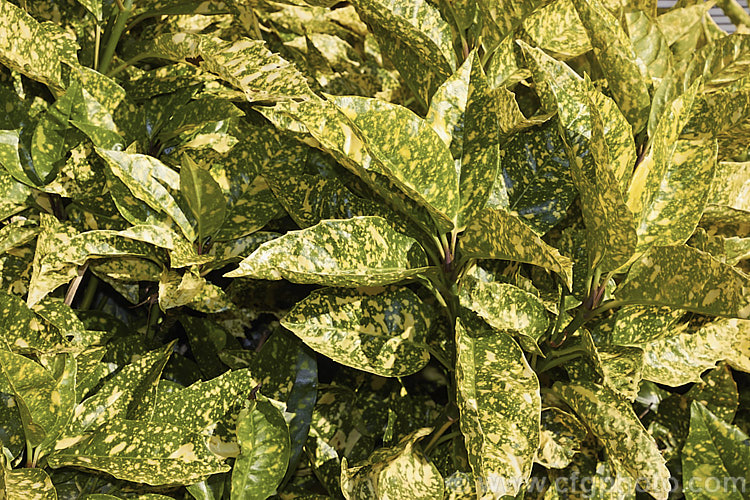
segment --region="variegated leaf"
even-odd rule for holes
[[[479,214],[468,226],[460,238],[459,242],[462,255],[473,258],[509,260],[537,265],[553,271],[561,275],[570,288],[572,281],[572,260],[560,254],[558,250],[548,245],[530,228],[518,218],[500,210],[486,209]]]
[[[641,10],[635,10],[625,13],[628,34],[636,57],[644,63],[651,81],[658,81],[668,76],[673,67],[672,54],[669,45],[656,20],[649,14]]]
[[[451,30],[449,24],[443,20],[437,7],[426,2],[416,1],[372,0],[357,0],[353,3],[362,20],[371,26],[383,53],[399,71],[422,107],[426,110],[434,92],[451,73],[456,66],[455,54],[453,50]]]
[[[406,108],[375,99],[352,97],[336,97],[332,100],[338,108],[359,130],[373,155],[382,163],[386,175],[405,188],[407,194],[437,211],[449,220],[455,221],[458,215],[460,201],[456,170],[449,150],[436,132],[421,118]]]
[[[541,416],[540,444],[535,457],[535,462],[547,467],[561,469],[569,465],[573,456],[580,451],[581,444],[586,436],[587,428],[574,416],[556,407],[542,409]]]
[[[700,376],[706,369],[713,368],[718,361],[725,360],[737,370],[750,372],[750,321],[746,320],[720,318],[707,324],[694,333],[680,330],[674,335],[642,345],[645,351],[643,378],[667,385],[677,387],[687,383],[700,381]]]
[[[429,359],[427,340],[430,329],[430,309],[412,292],[405,288],[362,288],[353,290],[330,288],[315,291],[298,304],[282,319],[281,324],[293,332],[314,350],[342,364],[386,377],[403,376],[415,373],[425,366]]]
[[[543,49],[547,52],[565,60],[574,58],[592,50],[591,44],[585,30],[581,29],[581,21],[573,4],[570,0],[562,0],[550,4],[534,12],[523,21],[523,29],[526,35],[533,41],[535,46]]]
[[[678,309],[671,309],[667,307],[643,306],[626,306],[617,311],[612,317],[605,320],[596,327],[592,334],[598,343],[638,347],[650,342],[658,340],[668,336],[672,333],[672,328],[685,312]]]
[[[253,253],[242,261],[239,268],[225,275],[229,277],[250,277],[258,279],[287,279],[291,282],[353,287],[391,284],[412,277],[424,271],[426,261],[424,252],[415,240],[396,232],[381,217],[357,217],[343,220],[325,220],[310,228],[289,232],[281,237],[263,244]]]
[[[505,495],[516,495],[530,475],[534,456],[539,444],[539,432],[541,405],[538,380],[515,341],[508,334],[465,323],[459,319],[456,328],[456,344],[457,348],[456,379],[461,429],[469,456],[469,463],[475,476],[477,497],[488,495],[495,498]]]
[[[660,500],[666,500],[670,489],[669,480],[670,474],[656,444],[644,428],[633,411],[631,405],[611,390],[594,384],[583,382],[569,385],[555,384],[555,389],[582,419],[597,438],[602,441],[608,453],[609,460],[636,480],[645,491]]]
[[[245,500],[263,500],[272,495],[283,478],[287,468],[290,452],[289,430],[282,414],[268,399],[261,395],[250,403],[250,407],[241,411],[237,421],[237,439],[240,450],[232,471],[231,482],[232,499]]]
[[[519,343],[525,350],[538,354],[543,354],[536,342],[547,330],[548,320],[545,308],[541,301],[535,296],[513,285],[507,283],[493,282],[486,283],[467,277],[459,293],[460,302],[462,306],[474,312],[493,328],[505,333],[513,335],[519,335]]]
[[[97,149],[98,153],[107,163],[111,171],[127,188],[135,197],[144,202],[153,210],[167,214],[180,228],[187,239],[193,242],[196,238],[195,230],[171,193],[179,190],[180,182],[179,174],[165,165],[154,157],[138,154],[133,154],[121,151]]]
[[[378,449],[364,463],[349,467],[344,457],[342,461],[341,474],[341,488],[346,500],[356,500],[368,498],[376,498],[384,500],[396,500],[406,498],[412,498],[416,500],[441,500],[445,497],[443,479],[435,465],[430,462],[415,444],[429,433],[429,429],[420,429],[406,436],[395,447]]]
[[[47,472],[40,468],[26,468],[14,470],[6,470],[4,466],[1,473],[2,485],[0,490],[8,499],[45,500],[57,500],[58,496],[54,485]]]
[[[218,184],[207,170],[202,168],[186,155],[183,160],[180,172],[180,190],[197,222],[197,235],[201,244],[214,234],[223,224],[226,214],[226,202]]]
[[[750,211],[750,162],[719,162],[716,171],[708,201],[711,204],[729,207],[739,210]]]
[[[0,192],[4,193],[0,201],[0,220],[4,220],[18,212],[23,211],[26,207],[26,202],[31,194],[31,189],[26,185],[19,182],[5,170],[0,167]],[[0,166],[4,166],[6,160],[3,157],[6,149],[4,144],[2,144],[4,133],[0,132]]]
[[[700,403],[693,402],[691,406],[690,431],[682,453],[682,468],[685,480],[691,487],[685,498],[694,499],[719,498],[732,500],[745,498],[744,489],[745,480],[750,474],[750,446],[748,446],[748,436],[738,428],[720,420]]]
[[[160,394],[150,422],[177,423],[188,432],[205,433],[209,427],[217,422],[240,400],[242,395],[249,392],[257,385],[247,369],[243,369],[228,372],[209,381],[200,381],[176,392],[168,394]]]
[[[15,295],[0,292],[0,327],[3,331],[3,337],[2,344],[3,348],[19,352],[42,352],[51,351],[65,346],[65,340],[59,333],[46,327],[42,320],[35,315],[21,298]]]
[[[750,314],[750,300],[747,295],[747,291],[750,287],[750,279],[743,273],[714,259],[708,254],[684,245],[654,246],[634,263],[625,279],[615,292],[617,299],[636,303],[670,307],[676,309],[682,309],[711,315],[747,318]]]
[[[49,23],[41,24],[19,7],[6,0],[0,0],[0,17],[15,29],[0,31],[0,63],[7,67],[21,72],[31,78],[47,85],[57,92],[64,88],[62,73],[63,64],[78,67],[76,52],[78,47],[72,36],[61,29],[57,24]]]
[[[614,98],[623,114],[632,126],[636,134],[647,124],[650,102],[643,62],[637,59],[632,44],[617,20],[598,0],[572,0],[590,40]]]
[[[723,88],[736,81],[747,77],[750,66],[750,35],[741,33],[735,33],[703,47],[693,58],[685,71],[684,80],[686,86],[698,79],[702,79],[703,88],[705,92],[714,92]]]
[[[700,403],[715,415],[725,422],[732,423],[738,409],[739,398],[738,387],[733,375],[733,371],[727,363],[721,362],[713,369],[701,376],[701,382],[695,384],[683,397]]]
[[[158,36],[153,42],[153,50],[155,55],[176,61],[194,60],[200,58],[199,67],[203,70],[215,74],[228,83],[243,92],[248,101],[261,101],[311,97],[312,93],[303,74],[296,69],[293,64],[268,50],[263,41],[244,38],[234,41],[225,41],[214,36],[189,33],[175,33]]]
[[[76,466],[105,472],[120,479],[154,485],[175,484],[190,484],[203,480],[209,475],[229,471],[228,467],[207,448],[203,436],[182,427],[177,423],[155,423],[144,421],[109,419],[92,433],[82,436],[73,444],[49,456],[47,460],[50,467]]]

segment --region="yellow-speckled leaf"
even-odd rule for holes
[[[726,360],[733,368],[750,373],[750,321],[746,320],[720,318],[704,326],[695,333],[679,331],[674,335],[642,345],[645,351],[643,377],[648,380],[675,387],[692,382],[699,382],[701,373],[715,366],[718,361]]]
[[[630,40],[615,17],[597,0],[572,0],[593,47],[615,101],[635,132],[639,132],[647,124],[651,100],[648,92],[645,65],[637,59]]]
[[[556,117],[548,122],[516,134],[510,138],[501,151],[502,176],[508,199],[508,210],[540,234],[544,234],[565,217],[566,211],[577,195],[570,172],[570,163],[566,153],[565,146],[559,134],[559,123]]]
[[[750,299],[747,294],[750,284],[750,279],[743,273],[714,259],[710,255],[685,245],[674,245],[670,246],[654,246],[634,263],[624,282],[616,290],[617,299],[644,304],[664,306],[692,311],[710,315],[746,318],[750,315]]]
[[[663,162],[666,166],[663,178],[657,180],[658,186],[649,198],[648,203],[643,206],[637,225],[638,243],[636,253],[641,253],[654,245],[668,245],[685,243],[697,226],[706,205],[713,180],[716,163],[717,146],[713,140],[705,141],[691,141],[681,140],[676,142],[671,150],[669,159],[656,158],[647,160],[657,164]]]
[[[191,303],[203,289],[207,283],[205,278],[201,277],[197,271],[190,269],[185,271],[182,275],[171,270],[164,270],[161,274],[159,281],[159,292],[158,296],[159,306],[163,311]]]
[[[197,234],[199,241],[203,242],[220,228],[225,219],[226,213],[226,201],[218,184],[207,170],[199,166],[190,158],[186,155],[183,160],[180,172],[180,190],[197,222]]]
[[[111,171],[127,188],[135,197],[144,202],[153,210],[167,214],[180,228],[187,239],[193,242],[196,238],[195,230],[171,193],[179,190],[180,180],[180,175],[155,158],[147,155],[129,153],[121,151],[97,149],[98,153],[107,163]]]
[[[694,401],[691,406],[690,429],[688,437],[682,452],[682,466],[684,481],[693,487],[685,493],[688,499],[701,499],[720,498],[730,500],[739,500],[746,498],[744,487],[746,480],[750,475],[750,450],[748,436],[737,427],[722,421],[701,404]]]
[[[155,409],[151,418],[151,422],[177,423],[188,431],[201,433],[206,431],[211,425],[219,421],[240,398],[242,394],[250,392],[257,384],[247,368],[228,372],[208,381],[200,381],[176,392],[160,395]]]
[[[6,0],[0,0],[0,19],[4,20],[5,29],[0,31],[0,63],[7,67],[18,71],[49,86],[59,92],[64,86],[62,80],[62,68],[64,63],[74,67],[78,65],[76,53],[78,47],[72,36],[61,29],[57,24],[47,23],[41,24],[20,8]]]
[[[684,311],[666,307],[644,306],[627,306],[618,310],[616,314],[600,323],[592,333],[598,342],[610,344],[637,347],[649,342],[655,341],[670,335],[672,331],[671,327],[684,315]]]
[[[464,307],[474,312],[492,327],[500,331],[513,335],[520,335],[519,343],[525,350],[538,354],[543,354],[536,342],[546,331],[548,324],[547,314],[544,306],[538,297],[515,286],[508,283],[494,282],[482,282],[467,276],[463,282],[459,294],[460,303]]]
[[[210,452],[202,436],[182,427],[178,423],[155,423],[143,421],[108,419],[104,424],[66,449],[56,452],[48,457],[48,465],[54,468],[73,466],[102,471],[120,479],[153,485],[174,484],[191,484],[202,480],[212,474],[228,471],[229,467],[223,464],[216,455]]]
[[[334,97],[333,102],[343,113],[361,132],[365,141],[372,153],[385,167],[385,173],[407,189],[406,193],[414,197],[417,201],[425,203],[450,220],[456,220],[459,208],[459,192],[455,166],[449,149],[427,122],[406,108],[375,99],[352,97]]]
[[[521,26],[524,20],[536,10],[544,7],[553,2],[550,0],[528,0],[523,2],[519,2],[515,0],[498,0],[494,1],[484,0],[479,0],[478,2],[484,21],[483,34],[486,38],[483,43],[489,48],[493,48],[504,39],[513,38],[512,33]]]
[[[685,85],[689,85],[697,79],[702,78],[704,92],[715,92],[738,80],[746,78],[750,69],[750,34],[735,33],[730,36],[725,37],[705,46],[694,56],[685,72],[684,79]]]
[[[600,266],[602,271],[612,271],[625,264],[632,255],[636,245],[635,222],[623,199],[621,188],[628,168],[633,167],[627,163],[635,157],[631,132],[620,112],[607,97],[596,91],[588,80],[581,79],[570,67],[553,59],[540,50],[522,44],[536,81],[540,84],[540,97],[546,108],[558,111],[565,146],[572,166],[571,174],[581,196],[581,206],[587,231],[587,247],[589,255],[589,268]]]
[[[6,171],[0,168],[0,193],[2,193],[2,197],[0,197],[0,220],[4,220],[12,215],[25,209],[27,200],[32,190],[26,185],[19,182],[15,179]],[[4,157],[6,152],[6,146],[2,144],[4,137],[2,136],[7,134],[0,133],[0,166],[4,165],[6,161]],[[17,153],[13,152],[17,156]]]
[[[461,431],[464,437],[470,465],[476,480],[476,491],[479,498],[498,498],[504,495],[516,495],[530,476],[535,453],[539,446],[539,438],[541,403],[538,378],[528,364],[521,349],[508,334],[490,330],[485,327],[465,324],[460,319],[456,326],[456,345],[457,349],[456,378]]]
[[[66,431],[66,435],[73,437],[79,436],[82,432],[118,418],[131,418],[150,417],[156,398],[156,391],[161,372],[172,351],[172,344],[162,348],[146,353],[136,360],[125,366],[105,382],[97,392],[77,405],[74,411],[73,419]]]
[[[40,468],[26,468],[14,470],[2,470],[4,489],[0,489],[6,496],[8,500],[16,499],[33,500],[57,500],[58,496],[52,481],[46,472]]]
[[[44,261],[60,249],[68,246],[72,238],[76,235],[76,231],[71,226],[60,223],[55,217],[47,214],[40,214],[40,225],[41,231],[38,237],[34,257],[32,274],[27,299],[27,303],[30,307],[36,304],[50,292],[62,284],[67,283],[76,276],[76,265],[57,266],[54,271],[50,272],[44,267]]]
[[[342,220],[325,220],[307,229],[289,232],[281,237],[265,243],[241,262],[239,268],[225,275],[229,277],[247,277],[276,280],[284,278],[296,283],[314,283],[333,286],[365,286],[390,284],[413,277],[423,271],[426,260],[424,252],[415,240],[394,231],[383,218],[366,216]]]
[[[460,248],[463,256],[475,258],[509,260],[537,265],[553,271],[561,275],[570,288],[572,281],[572,260],[560,254],[558,250],[548,245],[530,228],[518,218],[500,210],[486,209],[479,214],[468,226],[460,238]]]
[[[427,345],[430,328],[430,309],[411,291],[405,288],[362,288],[353,290],[330,288],[315,291],[298,304],[282,319],[281,324],[302,339],[308,346],[342,364],[387,377],[411,375],[424,367],[429,360]]]
[[[31,221],[27,220],[18,220],[8,223],[0,229],[0,254],[4,254],[9,250],[23,245],[35,238],[40,230],[39,226]],[[1,186],[0,192],[3,192]]]
[[[669,45],[656,20],[646,13],[639,9],[624,13],[627,26],[628,34],[635,54],[645,65],[651,80],[657,82],[661,79],[667,77],[673,66],[672,55]]]
[[[534,461],[546,467],[561,469],[569,465],[573,456],[580,451],[581,444],[586,436],[588,431],[584,425],[573,415],[555,407],[543,409],[541,415],[540,445]]]
[[[274,494],[287,469],[290,453],[290,441],[288,427],[281,412],[266,397],[260,396],[252,402],[249,408],[241,411],[237,421],[237,439],[240,450],[232,471],[231,482],[232,500],[264,500]]]
[[[669,479],[670,473],[656,444],[638,419],[630,404],[610,389],[588,383],[581,383],[566,385],[557,383],[554,388],[587,425],[594,435],[604,444],[610,460],[618,469],[622,469],[638,482],[643,489],[659,500],[666,500],[670,489]]]
[[[58,383],[50,372],[39,364],[23,356],[4,350],[0,350],[0,391],[13,395],[18,406],[23,424],[26,439],[34,447],[40,444],[47,436],[48,432],[54,432],[60,419],[70,415],[70,410],[61,407],[60,393]]]
[[[381,448],[368,457],[364,463],[349,467],[344,457],[342,461],[341,474],[341,488],[346,500],[399,500],[407,498],[418,500],[441,500],[445,497],[443,480],[436,466],[430,462],[415,444],[430,433],[430,429],[420,429],[404,437],[396,446],[389,448]]]
[[[0,327],[3,332],[3,338],[2,345],[4,349],[8,349],[18,352],[44,352],[65,346],[65,342],[58,332],[48,329],[41,319],[36,316],[22,299],[16,295],[0,292]]]
[[[443,20],[438,9],[430,3],[418,0],[410,1],[386,0],[357,0],[353,2],[361,19],[371,26],[382,52],[393,64],[401,74],[422,107],[426,110],[434,92],[452,72],[456,65],[456,60],[452,44],[451,26]]]
[[[733,372],[729,365],[722,362],[714,369],[701,376],[701,382],[695,384],[684,396],[685,398],[699,402],[703,405],[723,421],[730,423],[734,420],[735,415],[738,409],[739,399],[738,387],[733,377]]]
[[[157,56],[177,61],[183,62],[187,59],[194,60],[200,58],[199,67],[203,70],[215,74],[228,83],[243,92],[249,101],[261,101],[311,97],[312,93],[303,74],[296,69],[293,64],[268,50],[263,41],[244,38],[234,41],[225,41],[213,36],[188,33],[163,34],[154,40],[152,48]]]
[[[581,27],[581,22],[574,6],[570,0],[561,0],[546,6],[534,12],[523,21],[523,28],[526,35],[533,41],[535,46],[545,50],[545,51],[565,60],[573,58],[592,50],[591,44],[585,30]]]
[[[707,203],[729,207],[739,210],[750,211],[750,162],[719,162],[716,172],[708,201]]]

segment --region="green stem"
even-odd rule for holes
[[[536,371],[538,373],[542,373],[579,357],[585,352],[581,349],[578,350],[570,354],[563,356],[552,358],[542,363],[538,367]]]
[[[161,316],[161,311],[157,301],[152,304],[149,310],[148,320],[146,332],[146,338],[150,341],[155,337],[159,320]]]
[[[86,287],[82,301],[80,305],[79,310],[88,310],[93,302],[97,289],[99,282],[98,278],[92,274]]]
[[[107,76],[112,77],[119,73],[128,67],[139,61],[153,56],[154,54],[151,52],[143,52],[124,62],[110,71]]]
[[[100,73],[107,74],[115,52],[116,47],[126,26],[127,20],[131,13],[133,8],[133,0],[125,0],[124,4],[118,4],[119,10],[115,23],[109,36],[100,63]]]
[[[434,448],[438,440],[452,425],[458,421],[457,408],[451,404],[445,410],[439,419],[444,421],[440,426],[440,427],[433,431],[428,442],[423,448],[425,454],[429,455],[430,451]]]
[[[611,300],[592,310],[590,315],[591,317],[595,316],[612,309],[625,306],[638,304],[637,301]]]

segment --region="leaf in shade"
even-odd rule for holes
[[[45,470],[40,468],[26,468],[13,470],[7,469],[3,465],[3,470],[0,474],[0,491],[9,499],[42,500],[57,500],[58,496],[54,484]]]
[[[387,377],[411,375],[424,367],[429,360],[427,339],[430,328],[430,309],[412,292],[405,288],[361,288],[353,290],[330,288],[315,291],[295,306],[281,321],[282,325],[293,332],[314,350],[327,356],[340,363],[365,371]]]
[[[597,0],[572,0],[590,40],[614,98],[623,114],[632,126],[635,133],[639,132],[647,123],[651,100],[649,95],[643,68],[637,59],[631,43],[616,18]]]
[[[615,293],[617,299],[650,305],[665,306],[711,315],[744,318],[750,317],[750,303],[746,292],[750,285],[750,279],[743,273],[714,259],[710,255],[685,245],[673,245],[669,246],[654,246],[634,263],[626,278],[619,286]]]
[[[443,20],[437,7],[425,2],[385,0],[356,0],[353,4],[362,20],[372,27],[374,34],[383,53],[393,64],[402,76],[422,107],[426,110],[434,92],[451,73],[456,61],[453,49],[450,25]]]
[[[226,215],[226,202],[218,184],[207,170],[200,167],[189,157],[185,154],[180,171],[180,190],[197,222],[197,230],[199,241],[203,242],[217,231],[221,227]]]
[[[690,428],[689,434],[682,452],[682,468],[684,480],[692,486],[689,498],[719,498],[732,500],[745,498],[743,486],[745,480],[750,474],[750,448],[748,436],[737,427],[722,421],[701,404],[694,401],[691,405]]]
[[[695,384],[683,397],[700,403],[723,421],[729,423],[733,421],[738,409],[739,399],[738,388],[733,376],[733,372],[727,363],[718,363],[716,368],[707,372],[701,376],[701,382]]]
[[[3,348],[19,352],[44,352],[65,346],[64,338],[57,332],[45,327],[44,323],[32,312],[21,298],[15,295],[0,292],[0,327],[4,333]]]
[[[461,305],[474,312],[496,330],[513,335],[519,335],[519,343],[525,350],[538,354],[543,354],[536,342],[546,331],[548,326],[547,314],[543,304],[537,297],[509,283],[491,282],[487,283],[466,277],[459,293],[459,297]]]
[[[530,228],[518,218],[503,211],[491,209],[485,209],[470,223],[460,238],[459,242],[462,255],[475,258],[509,260],[533,264],[556,272],[562,276],[570,288],[572,281],[572,260],[560,254],[558,250],[548,245]]]
[[[541,403],[538,378],[526,361],[524,354],[512,338],[507,334],[490,330],[480,325],[465,324],[459,319],[456,328],[456,344],[457,348],[456,379],[461,431],[464,437],[470,465],[475,477],[477,497],[491,496],[516,495],[521,486],[530,476],[535,453],[539,446],[539,438]]]
[[[609,458],[618,468],[625,471],[640,484],[643,489],[657,499],[666,500],[670,489],[669,481],[670,474],[656,444],[641,423],[628,402],[609,389],[589,383],[580,383],[565,385],[558,382],[554,388],[579,416],[597,438],[603,443]]]
[[[750,321],[746,320],[720,318],[704,326],[693,334],[682,330],[673,335],[644,345],[644,370],[643,375],[645,379],[675,387],[692,382],[699,382],[701,373],[715,366],[718,361],[724,360],[737,370],[750,372]]]
[[[291,231],[278,238],[263,244],[240,264],[240,268],[224,275],[228,277],[247,277],[276,280],[284,278],[296,283],[313,283],[335,286],[361,286],[384,285],[411,278],[424,271],[426,260],[424,253],[415,240],[394,231],[385,220],[379,217],[355,217],[343,220],[325,220],[309,228],[297,231]]]
[[[565,146],[559,134],[559,124],[557,118],[553,118],[548,123],[514,134],[504,146],[501,155],[502,175],[508,198],[508,210],[540,234],[544,234],[565,217],[566,211],[577,195],[570,172],[570,163],[566,153]]]
[[[19,182],[6,171],[0,168],[0,191],[4,194],[0,200],[0,218],[5,219],[25,209],[27,200],[31,193],[31,189],[26,185]],[[0,143],[0,167],[5,163],[3,156],[4,145]],[[0,132],[0,142],[2,141],[2,132]]]
[[[204,437],[173,423],[155,423],[144,421],[108,419],[105,423],[70,446],[54,453],[47,458],[48,465],[53,468],[73,466],[105,472],[119,479],[155,485],[190,484],[203,480],[209,475],[229,471],[228,467],[206,447]]]
[[[396,500],[406,498],[418,500],[441,500],[445,497],[443,480],[436,466],[429,461],[421,450],[415,446],[417,442],[429,434],[430,429],[420,429],[403,438],[396,446],[389,448],[382,448],[373,453],[364,463],[349,467],[345,457],[342,461],[341,472],[341,488],[346,500],[356,500],[364,498],[376,498],[384,500]]]
[[[290,453],[290,445],[289,430],[282,414],[270,401],[261,395],[250,403],[250,407],[241,411],[237,421],[237,439],[240,449],[240,454],[236,460],[232,471],[231,482],[232,498],[240,500],[264,500],[275,492],[287,469]]]
[[[573,456],[580,451],[581,444],[588,432],[585,426],[574,416],[556,407],[542,409],[541,416],[540,444],[534,461],[546,467],[561,469],[569,465]]]

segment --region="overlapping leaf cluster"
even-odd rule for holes
[[[720,3],[739,28],[729,36],[707,15],[712,2],[682,1],[664,11],[652,0],[355,0],[211,1],[141,0],[0,1],[0,475],[0,498],[390,499],[601,498],[746,498],[750,493],[750,274],[750,17],[732,1]]]

